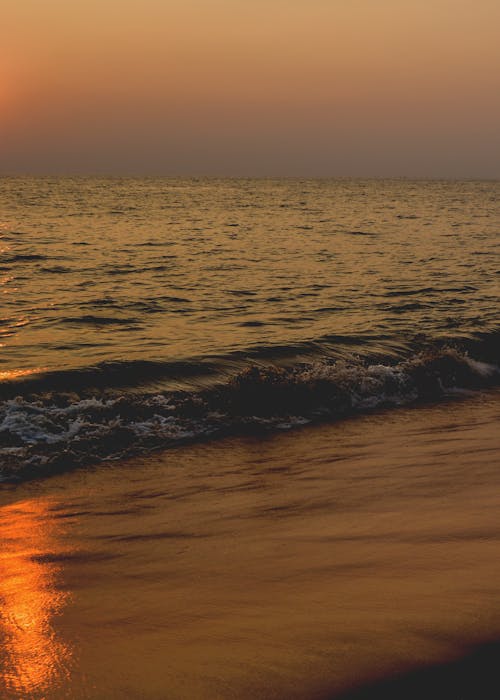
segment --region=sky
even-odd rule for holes
[[[327,176],[500,178],[500,2],[496,0],[84,0],[2,0],[0,34],[0,174],[212,175],[217,176]]]

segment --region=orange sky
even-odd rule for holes
[[[0,172],[258,175],[326,175],[500,177],[500,3],[496,0],[161,0],[91,0],[70,3],[65,0],[2,0],[0,87]]]

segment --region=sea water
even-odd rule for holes
[[[242,431],[281,428],[429,398],[433,400],[458,389],[478,389],[499,381],[500,183],[484,181],[176,179],[160,178],[1,178],[0,183],[0,472],[6,477],[43,474],[68,466],[166,447],[183,440]]]

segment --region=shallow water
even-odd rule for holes
[[[500,202],[499,182],[315,180],[218,180],[50,178],[4,178],[0,180],[0,278],[2,305],[0,316],[0,478],[35,475],[200,438],[257,429],[281,428],[423,399],[435,399],[457,389],[483,388],[499,381],[500,335],[498,310]]]
[[[498,390],[426,408],[403,409],[261,438],[233,438],[173,449],[153,457],[87,469],[41,481],[3,487],[0,497],[0,597],[0,695],[9,700],[24,698],[209,698],[325,698],[395,672],[459,656],[468,645],[500,635],[498,538],[500,419]]]

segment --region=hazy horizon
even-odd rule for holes
[[[495,183],[500,181],[500,177],[479,177],[411,176],[397,175],[391,176],[375,175],[371,176],[341,175],[227,175],[205,174],[160,174],[124,172],[120,173],[104,172],[100,173],[90,172],[62,172],[54,173],[46,172],[32,173],[28,172],[10,173],[0,173],[0,179],[9,180],[22,180],[32,178],[38,180],[66,179],[83,180],[172,180],[243,181],[319,181],[326,181],[381,182],[385,182],[446,183]]]
[[[91,1],[77,7],[55,0],[44,3],[4,1],[2,36],[4,54],[0,72],[0,175],[59,175],[265,177],[390,177],[444,179],[498,179],[500,175],[500,47],[497,37],[500,7],[494,0],[467,2],[436,0],[431,9],[414,0],[346,1],[308,0],[253,2],[170,0]]]

